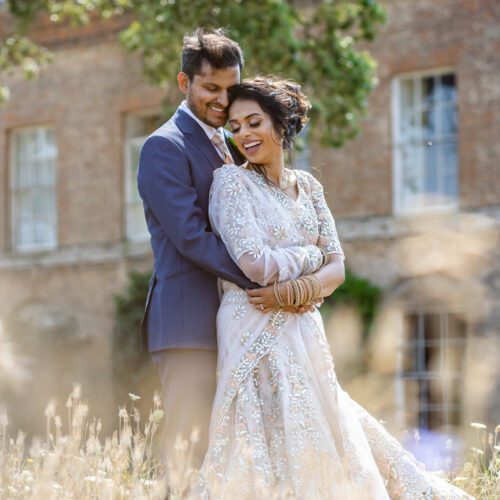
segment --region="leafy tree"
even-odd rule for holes
[[[22,66],[28,76],[34,76],[40,64],[47,61],[48,53],[27,38],[31,24],[42,13],[55,23],[68,22],[81,26],[95,18],[107,18],[118,15],[130,20],[129,24],[120,34],[121,43],[129,50],[142,53],[145,74],[152,83],[159,85],[171,84],[179,68],[179,56],[183,35],[197,26],[209,28],[224,26],[229,28],[231,36],[241,44],[245,52],[247,63],[246,74],[267,73],[283,74],[302,83],[312,102],[312,133],[318,136],[325,145],[340,146],[358,132],[360,118],[365,114],[367,97],[376,84],[375,70],[377,65],[368,52],[357,48],[359,42],[373,40],[379,25],[385,21],[385,13],[378,0],[317,0],[299,8],[293,0],[277,0],[8,0],[8,8],[15,20],[15,29],[4,41],[0,53],[0,71],[5,71],[14,66]],[[4,86],[0,93],[0,99],[9,96]]]

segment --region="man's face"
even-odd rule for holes
[[[203,122],[215,128],[223,126],[227,122],[229,101],[228,96],[229,90],[240,82],[240,69],[238,65],[222,69],[214,69],[207,61],[203,61],[200,73],[195,75],[191,82],[185,73],[181,72],[178,76],[178,80],[179,88],[186,97],[187,104],[191,111]]]

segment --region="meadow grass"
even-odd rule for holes
[[[15,439],[8,436],[8,419],[6,413],[0,414],[0,499],[73,499],[77,500],[96,499],[102,500],[129,499],[164,499],[166,490],[166,468],[158,458],[155,442],[163,417],[159,395],[155,393],[148,419],[143,422],[135,403],[140,397],[129,393],[130,403],[118,410],[118,429],[109,437],[101,437],[101,423],[99,419],[89,419],[88,405],[81,400],[81,388],[76,384],[66,403],[67,415],[63,418],[68,422],[64,430],[61,415],[56,414],[56,405],[52,400],[45,409],[46,433],[45,438],[35,438],[28,449],[22,431]],[[473,423],[480,446],[472,448],[470,460],[465,463],[461,470],[450,474],[449,480],[480,500],[498,499],[500,490],[500,445],[499,441],[500,425],[491,434],[483,424]],[[171,500],[185,498],[188,490],[195,480],[197,471],[189,468],[189,459],[192,448],[198,437],[194,431],[188,441],[178,440],[175,449],[175,470],[169,470],[169,490]]]
[[[109,437],[101,438],[101,421],[97,419],[88,420],[88,405],[81,400],[81,390],[77,384],[66,402],[67,416],[67,427],[63,433],[62,417],[55,412],[55,403],[50,401],[45,411],[47,429],[45,439],[35,438],[28,450],[25,441],[25,435],[20,432],[15,440],[7,435],[8,420],[6,414],[0,415],[0,499],[21,499],[28,498],[41,499],[64,498],[81,499],[164,498],[163,466],[155,457],[153,442],[163,416],[159,395],[155,394],[152,409],[146,422],[141,422],[141,416],[134,404],[138,397],[131,393],[129,406],[120,408],[118,414],[118,429]]]

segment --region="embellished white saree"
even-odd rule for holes
[[[247,303],[246,293],[233,284],[223,281],[221,304],[217,319],[218,341],[218,383],[212,416],[209,447],[194,496],[213,499],[299,498],[304,499],[366,499],[471,498],[460,490],[424,471],[411,455],[372,417],[346,394],[338,384],[320,313],[293,314],[280,311],[264,314]],[[320,246],[330,253],[342,254],[333,218],[326,204],[321,184],[307,172],[296,171],[299,197],[294,201],[278,189],[269,186],[258,173],[231,165],[216,169],[211,193],[210,214],[213,230],[220,234],[231,255],[249,278],[263,285],[299,277],[315,267],[318,254],[314,246]]]

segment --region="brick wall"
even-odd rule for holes
[[[361,134],[353,141],[340,150],[314,149],[313,163],[322,169],[324,181],[329,191],[329,199],[338,217],[353,217],[392,213],[391,108],[391,80],[401,73],[444,68],[450,68],[456,73],[458,88],[459,136],[460,207],[471,208],[500,203],[500,122],[497,118],[500,112],[500,37],[499,33],[500,5],[496,0],[417,0],[391,0],[385,2],[388,10],[388,21],[377,40],[366,47],[377,60],[379,85],[369,100],[368,117],[363,121]]]

